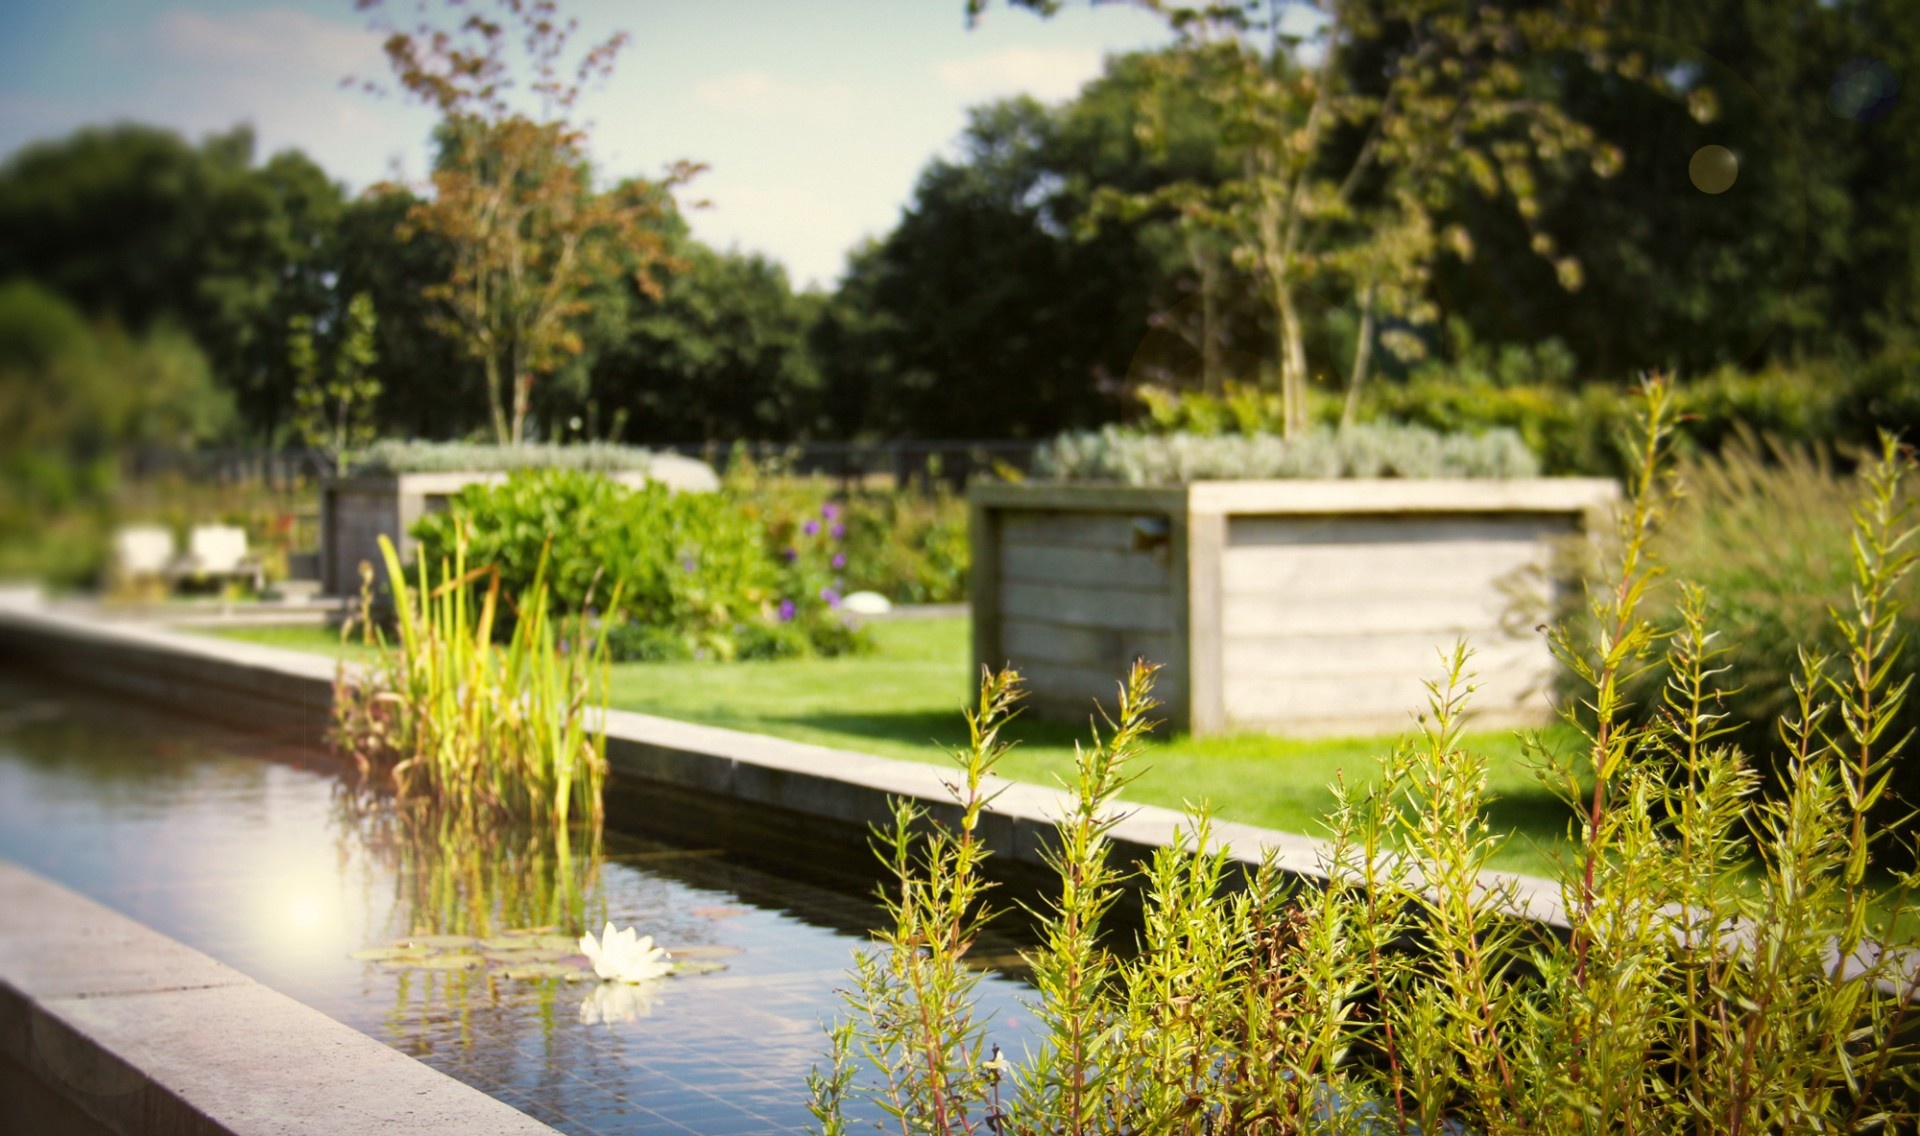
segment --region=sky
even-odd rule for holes
[[[786,265],[795,285],[831,287],[850,248],[892,229],[925,163],[952,150],[969,106],[1022,92],[1049,102],[1069,97],[1099,72],[1105,54],[1163,45],[1172,37],[1158,18],[1125,4],[1078,4],[1050,19],[996,5],[970,30],[959,0],[565,0],[562,9],[580,18],[582,47],[624,29],[632,39],[610,79],[583,98],[577,117],[589,126],[589,154],[602,177],[655,176],[684,158],[709,166],[681,196],[710,203],[688,214],[695,234],[716,248],[763,253]],[[341,85],[345,78],[388,78],[378,35],[347,0],[0,0],[0,157],[90,124],[131,121],[171,127],[194,139],[247,122],[256,130],[259,155],[297,146],[354,192],[386,177],[418,182],[426,172],[433,114],[398,95],[379,97]],[[397,19],[408,16],[414,0],[388,0]]]

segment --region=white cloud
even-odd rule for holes
[[[841,83],[804,84],[787,81],[760,71],[738,71],[699,82],[695,87],[695,98],[701,104],[715,110],[734,113],[758,120],[795,119],[816,121],[838,119],[853,110],[857,102],[853,88]]]
[[[292,9],[268,8],[216,16],[200,11],[178,8],[164,12],[154,21],[149,49],[178,61],[223,69],[270,72],[277,75],[322,76],[337,81],[351,74],[359,78],[384,78],[386,70],[378,34],[360,25],[333,21]]]
[[[1046,102],[1073,97],[1084,83],[1101,73],[1102,53],[1093,48],[1013,46],[943,62],[933,68],[942,85],[967,99],[976,101],[1025,93]]]

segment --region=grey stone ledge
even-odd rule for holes
[[[159,933],[19,866],[0,860],[0,1056],[48,1092],[109,1132],[334,1136],[395,1132],[433,1136],[552,1136],[554,1130],[524,1114]],[[47,1116],[24,1101],[0,1101],[0,1128]]]

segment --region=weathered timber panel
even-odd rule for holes
[[[1230,671],[1224,688],[1228,721],[1241,728],[1278,727],[1301,732],[1359,731],[1369,728],[1397,730],[1411,726],[1416,714],[1427,712],[1430,694],[1425,684],[1444,678],[1444,666],[1436,659],[1424,671],[1404,669],[1372,676],[1367,682],[1356,682],[1351,675],[1305,675],[1287,679],[1264,678]],[[1537,658],[1517,656],[1505,659],[1478,658],[1470,664],[1476,689],[1466,708],[1469,714],[1490,722],[1536,722],[1544,720],[1550,669]]]
[[[1143,657],[1154,663],[1167,664],[1179,659],[1180,649],[1172,634],[1078,627],[1033,620],[1005,620],[1000,631],[1002,650],[1013,662],[1042,661],[1110,668],[1118,675],[1132,659]]]
[[[1427,591],[1438,593],[1485,591],[1490,583],[1533,568],[1544,569],[1548,549],[1532,541],[1472,541],[1429,544],[1320,544],[1304,546],[1234,547],[1226,551],[1222,572],[1222,588],[1228,596],[1256,594],[1317,595],[1353,595],[1357,593]]]
[[[1535,633],[1516,638],[1493,628],[1457,636],[1443,633],[1321,637],[1231,637],[1224,646],[1226,672],[1233,677],[1262,680],[1286,680],[1316,676],[1365,678],[1377,675],[1405,674],[1428,678],[1439,677],[1457,638],[1473,651],[1468,669],[1488,675],[1520,666],[1544,664],[1544,637]]]
[[[1234,548],[1279,545],[1332,544],[1394,544],[1470,542],[1532,542],[1577,531],[1571,516],[1465,516],[1301,517],[1235,516],[1229,527],[1229,543]]]
[[[1172,633],[1176,625],[1172,597],[1166,592],[1112,589],[1092,589],[1070,584],[1042,584],[1024,581],[1002,580],[999,587],[1001,612],[1007,616],[1075,626]]]
[[[1114,587],[1132,589],[1160,590],[1171,586],[1170,558],[1165,548],[1149,551],[1119,551],[1101,548],[1034,544],[1003,540],[1000,563],[1002,579],[1044,583],[1069,583],[1098,588]]]
[[[1316,731],[1343,722],[1389,726],[1426,706],[1425,683],[1445,673],[1441,654],[1461,639],[1475,649],[1476,705],[1484,716],[1506,721],[1545,718],[1544,690],[1553,666],[1544,638],[1527,630],[1544,609],[1554,542],[1575,532],[1575,518],[1522,515],[1508,518],[1469,516],[1322,518],[1237,517],[1229,525],[1229,545],[1222,564],[1225,716],[1233,724]]]
[[[1222,624],[1228,642],[1238,637],[1367,635],[1399,632],[1466,633],[1501,626],[1513,603],[1510,598],[1494,591],[1450,594],[1407,590],[1393,593],[1356,593],[1346,596],[1303,596],[1243,594],[1224,598]]]
[[[1033,706],[1079,710],[1089,697],[1108,697],[1133,656],[1169,664],[1159,687],[1176,725],[1203,735],[1244,728],[1315,734],[1403,729],[1426,702],[1425,683],[1444,672],[1441,652],[1462,639],[1477,652],[1475,713],[1484,725],[1549,721],[1547,686],[1555,665],[1535,627],[1549,610],[1560,539],[1578,535],[1617,498],[1615,487],[1603,481],[1440,482],[1436,481],[1207,483],[1151,492],[1110,486],[988,486],[973,493],[974,507],[993,518],[977,566],[975,641],[1028,671]]]
[[[1087,667],[1047,662],[1031,662],[1018,667],[1032,690],[1043,695],[1054,707],[1090,711],[1095,700],[1110,710],[1116,703],[1119,690],[1127,678],[1127,668]],[[1155,680],[1156,697],[1164,690],[1184,690],[1187,684],[1186,675],[1178,665],[1165,664]]]
[[[1035,546],[1106,549],[1123,553],[1135,550],[1135,516],[1166,520],[1164,514],[1088,513],[1077,514],[1052,511],[1021,511],[1009,510],[1001,515],[1001,539],[1003,543]]]

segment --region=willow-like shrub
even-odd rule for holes
[[[606,643],[583,612],[561,625],[550,613],[544,565],[536,569],[531,586],[513,599],[504,596],[497,568],[468,568],[464,542],[456,542],[452,556],[432,566],[422,557],[411,584],[389,539],[380,542],[393,601],[395,633],[391,646],[378,622],[366,618],[361,630],[375,654],[357,670],[343,664],[336,681],[331,735],[335,746],[356,759],[365,780],[389,788],[401,800],[425,800],[457,816],[520,818],[562,833],[576,820],[598,829],[603,817],[602,792],[606,771],[604,713],[610,679]],[[504,643],[496,641],[494,623],[508,603],[520,613]]]
[[[1726,659],[1699,588],[1679,585],[1680,625],[1666,634],[1645,613],[1663,571],[1647,554],[1661,511],[1658,469],[1673,417],[1668,391],[1655,383],[1612,576],[1590,589],[1592,637],[1554,636],[1557,653],[1585,682],[1584,744],[1565,754],[1535,749],[1541,778],[1576,816],[1574,850],[1560,872],[1557,928],[1523,906],[1514,881],[1485,871],[1502,838],[1486,822],[1486,760],[1460,743],[1472,689],[1470,652],[1459,646],[1446,661],[1417,735],[1383,758],[1379,777],[1362,787],[1337,786],[1320,879],[1288,878],[1269,860],[1240,872],[1197,811],[1183,846],[1162,848],[1140,872],[1145,914],[1136,952],[1115,951],[1107,917],[1130,872],[1111,857],[1111,832],[1151,709],[1151,669],[1138,665],[1125,682],[1110,734],[1083,747],[1050,860],[1061,889],[1040,911],[1040,945],[1029,954],[1039,1038],[1017,1056],[989,1047],[965,957],[992,911],[980,822],[1019,682],[1011,673],[987,677],[959,763],[957,825],[903,803],[880,838],[890,918],[852,975],[844,1020],[830,1028],[831,1062],[810,1077],[818,1131],[840,1135],[875,1122],[902,1133],[1608,1133],[1690,1134],[1911,1131],[1917,1118],[1910,1005],[1917,984],[1911,956],[1882,942],[1913,899],[1916,877],[1871,878],[1868,853],[1893,835],[1868,820],[1907,741],[1888,730],[1909,691],[1888,676],[1915,530],[1899,476],[1909,462],[1890,446],[1868,478],[1854,527],[1855,604],[1841,615],[1848,652],[1830,672],[1809,665],[1776,723],[1790,750],[1785,795],[1766,799],[1708,686]],[[1657,715],[1637,714],[1623,683],[1660,658],[1669,668]]]

